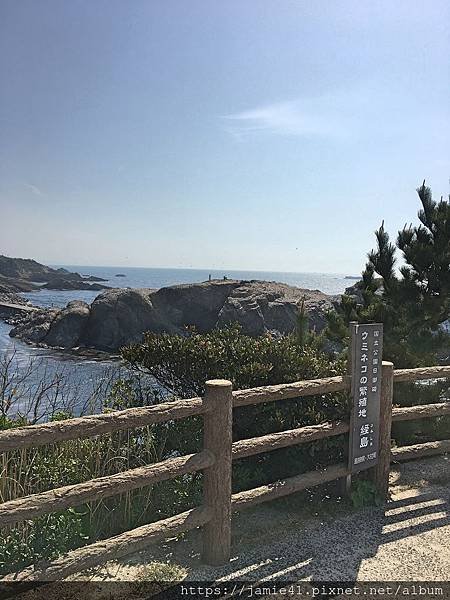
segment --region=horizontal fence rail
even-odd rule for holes
[[[349,470],[347,465],[341,464],[328,467],[324,470],[305,473],[256,488],[238,493],[232,495],[232,505],[234,510],[241,510],[263,502],[272,500],[325,483],[344,477],[348,474]]]
[[[347,433],[349,430],[349,424],[341,421],[332,423],[324,423],[319,425],[302,427],[300,428],[243,440],[233,443],[232,450],[232,456],[233,460],[275,450],[281,448],[301,444]]]
[[[66,441],[82,439],[189,417],[204,416],[204,449],[196,454],[172,458],[153,464],[8,501],[0,505],[0,525],[7,525],[147,486],[185,474],[202,471],[204,475],[204,497],[202,506],[70,552],[49,564],[29,567],[18,573],[5,576],[2,581],[55,580],[140,550],[152,543],[198,527],[203,527],[203,559],[210,564],[222,564],[229,559],[231,534],[231,511],[237,511],[347,476],[350,470],[346,464],[331,465],[324,469],[308,472],[235,494],[231,493],[231,461],[287,447],[349,433],[349,424],[343,421],[327,422],[232,442],[232,409],[239,407],[350,390],[351,379],[345,375],[291,383],[260,387],[232,392],[230,382],[223,380],[207,381],[205,397],[164,403],[148,407],[130,409],[17,428],[0,432],[0,453]],[[392,384],[450,377],[450,366],[394,370],[391,363],[383,363],[384,406],[388,407],[388,421],[382,425],[385,449],[384,465],[374,476],[386,479],[390,463],[450,452],[450,439],[390,449],[390,423],[394,422],[450,415],[450,402],[404,407],[392,407]]]
[[[199,453],[166,460],[161,462],[98,478],[82,483],[70,485],[8,501],[0,505],[0,526],[11,523],[35,518],[42,515],[72,507],[78,506],[87,502],[103,499],[177,477],[182,475],[199,471],[213,466],[215,462],[214,456],[207,449]]]
[[[444,402],[435,404],[421,405],[406,407],[400,407],[394,408],[392,417],[394,421],[417,420],[417,419],[426,418],[448,415],[450,414],[450,402]]]
[[[286,384],[273,385],[241,390],[233,392],[233,406],[236,407],[259,404],[259,403],[290,399],[307,396],[331,393],[341,391],[350,390],[350,381],[348,377],[344,376],[338,376],[325,378],[309,380]]]
[[[185,400],[179,400],[141,408],[133,408],[117,411],[16,428],[0,432],[0,452],[29,447],[35,447],[52,443],[92,437],[121,430],[142,427],[168,421],[203,415],[206,411],[203,401],[198,397]],[[253,388],[233,392],[233,407],[245,406],[268,402],[350,390],[350,378],[345,376],[338,376],[278,385]],[[394,382],[401,382],[450,377],[450,365],[424,368],[394,370]]]
[[[398,369],[394,370],[394,382],[411,382],[430,379],[449,378],[450,376],[450,364],[445,366],[438,366],[418,368],[408,369]]]
[[[212,519],[212,508],[202,506],[169,518],[145,525],[113,537],[72,551],[54,560],[51,564],[34,567],[28,567],[20,572],[5,576],[1,581],[56,581],[78,572],[104,564],[110,560],[120,558],[142,550],[151,544],[205,525]]]
[[[450,440],[440,440],[442,441],[429,442],[408,446],[393,448],[391,454],[393,462],[399,462],[430,456],[437,455],[450,452]]]
[[[0,452],[4,452],[29,447],[35,447],[63,441],[88,438],[121,430],[143,427],[150,425],[205,414],[205,408],[201,398],[193,398],[191,399],[164,403],[142,408],[134,408],[62,420],[16,428],[0,432]]]

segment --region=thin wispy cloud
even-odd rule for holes
[[[306,138],[324,138],[341,141],[383,135],[400,134],[411,130],[411,117],[413,113],[416,124],[418,119],[424,122],[430,122],[430,116],[419,104],[411,111],[413,100],[407,98],[401,90],[388,90],[384,88],[378,88],[368,82],[352,88],[335,90],[316,96],[305,96],[297,99],[260,105],[253,108],[230,114],[221,117],[222,124],[227,132],[240,141],[250,136],[265,134],[284,136],[296,136]]]
[[[294,100],[264,105],[248,110],[224,116],[225,127],[228,132],[238,137],[258,132],[262,132],[280,135],[309,137],[316,136],[345,136],[345,130],[342,123],[323,114],[319,111],[315,112],[306,106],[304,101]]]
[[[38,187],[32,184],[24,182],[23,184],[25,188],[26,188],[31,191],[34,195],[42,197],[44,194]]]
[[[231,114],[222,117],[226,130],[233,135],[241,137],[257,133],[264,133],[288,136],[340,138],[346,138],[354,128],[355,112],[360,112],[366,103],[367,95],[363,90],[340,90],[332,93],[328,93],[316,96],[305,96],[301,98],[258,106],[254,108]]]

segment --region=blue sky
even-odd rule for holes
[[[447,1],[297,0],[188,0],[0,0],[0,252],[60,264],[220,268],[359,273],[374,240],[373,232],[383,218],[392,234],[406,222],[414,221],[418,206],[415,189],[425,177],[437,197],[449,193],[450,83],[450,5]]]

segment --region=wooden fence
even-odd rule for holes
[[[229,561],[231,537],[231,513],[349,475],[347,464],[338,464],[234,494],[231,490],[233,460],[282,448],[344,434],[350,430],[347,422],[329,422],[232,442],[232,410],[236,407],[350,390],[350,377],[339,376],[243,390],[232,391],[231,382],[224,380],[207,381],[205,397],[165,403],[149,407],[131,409],[23,427],[0,432],[0,452],[40,446],[57,442],[92,437],[121,430],[202,415],[204,423],[204,447],[200,453],[165,460],[158,463],[8,501],[0,505],[0,526],[35,518],[39,516],[126,492],[189,473],[204,471],[204,497],[202,506],[69,552],[49,564],[33,566],[5,577],[2,581],[55,581],[74,573],[141,550],[150,544],[198,527],[203,527],[203,561],[215,565]],[[394,383],[450,377],[450,366],[394,370],[392,363],[383,361],[379,461],[373,472],[373,478],[379,492],[386,498],[390,463],[450,451],[450,440],[427,443],[391,449],[391,422],[450,415],[450,402],[398,408],[392,406]]]

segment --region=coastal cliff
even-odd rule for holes
[[[145,331],[185,334],[188,327],[194,327],[202,333],[235,321],[242,325],[244,333],[255,336],[270,331],[285,333],[294,331],[299,303],[303,300],[309,316],[310,327],[318,331],[322,330],[326,323],[325,313],[332,308],[338,297],[329,296],[317,290],[306,290],[284,284],[264,281],[214,280],[208,282],[164,287],[158,290],[146,289],[110,289],[103,292],[89,305],[80,301],[70,302],[65,309],[41,310],[26,317],[10,331],[10,335],[28,342],[54,347],[71,348],[84,347],[113,352],[131,342],[140,341]]]
[[[90,290],[109,289],[100,283],[106,280],[93,276],[83,276],[75,272],[71,272],[66,269],[62,268],[55,269],[42,264],[32,259],[15,258],[0,255],[0,292],[7,293],[24,292],[38,290],[42,287],[35,284],[37,283],[48,289],[65,290]]]

